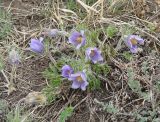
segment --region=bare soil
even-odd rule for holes
[[[150,53],[151,48],[147,48],[149,47],[157,45],[157,50],[160,51],[160,45],[152,42],[152,38],[145,34],[142,36],[147,37],[145,47],[143,52],[135,56],[135,60],[133,62],[129,63],[122,59],[120,55],[115,59],[119,62],[109,62],[111,67],[111,71],[108,76],[107,81],[102,79],[101,84],[101,89],[90,92],[85,92],[73,90],[69,88],[62,90],[59,97],[50,105],[44,107],[40,107],[35,115],[39,116],[39,122],[56,122],[58,113],[66,106],[71,104],[73,106],[82,101],[76,108],[73,114],[66,122],[102,122],[106,121],[113,122],[136,122],[137,120],[133,114],[138,108],[142,116],[144,114],[143,111],[148,111],[153,109],[153,103],[145,101],[139,97],[136,93],[132,92],[127,83],[128,78],[127,77],[125,70],[126,67],[133,67],[137,75],[137,78],[141,83],[144,86],[142,90],[146,91],[152,89],[153,84],[160,80],[160,63],[159,52],[154,56]],[[28,44],[30,38],[39,35],[39,31],[44,27],[50,26],[50,20],[45,19],[45,16],[40,14],[39,9],[44,6],[47,0],[5,0],[1,3],[5,10],[11,9],[11,13],[13,26],[15,32],[13,32],[14,35],[8,39],[16,39],[15,41],[22,49],[27,48]],[[17,75],[14,79],[14,83],[17,90],[9,95],[3,92],[6,88],[0,88],[1,93],[0,95],[0,99],[4,99],[8,102],[10,110],[23,98],[32,91],[41,91],[47,84],[46,80],[43,76],[42,73],[49,65],[51,61],[49,57],[45,56],[35,56],[29,57],[30,52],[23,50],[24,52],[22,57],[24,58],[20,64],[17,68],[16,73]],[[138,9],[132,13],[135,14],[139,14],[136,16],[144,16],[137,13],[143,9],[147,12],[144,17],[151,22],[160,22],[160,10],[157,4],[153,1],[149,1],[146,6],[140,7],[142,9]],[[124,110],[122,112],[116,115],[108,113],[104,111],[102,105],[97,104],[96,100],[102,102],[107,103],[111,100],[120,110]],[[148,70],[150,78],[147,78],[142,72],[141,67],[144,61],[148,62],[150,67]],[[136,22],[140,21],[126,15],[119,17],[121,20],[130,21],[130,19]],[[5,68],[6,73],[9,78],[12,68],[10,64],[6,63]],[[155,102],[160,102],[160,94],[155,92]],[[159,31],[159,27],[157,27],[157,32],[154,33],[156,37],[160,40]],[[4,82],[5,78],[0,73],[0,83]],[[156,116],[160,118],[160,114],[158,110]],[[148,85],[148,81],[152,81],[152,85],[149,84]],[[52,24],[53,27],[57,24]],[[149,116],[148,114],[143,116]],[[83,101],[81,100],[86,99]],[[122,114],[127,113],[129,114]]]

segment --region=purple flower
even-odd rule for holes
[[[84,31],[79,32],[75,31],[74,31],[69,38],[69,42],[75,46],[76,48],[77,49],[78,49],[82,46],[84,46],[86,42],[86,38],[84,34]]]
[[[73,89],[81,88],[83,91],[86,90],[86,86],[90,83],[87,82],[87,78],[85,73],[83,72],[78,72],[74,74],[71,74],[70,78],[68,79],[72,81],[73,81],[72,86]]]
[[[9,62],[12,64],[19,64],[20,62],[20,57],[18,53],[15,49],[12,49],[9,53]]]
[[[54,37],[58,34],[58,31],[59,33],[58,29],[45,29],[44,32],[41,33],[45,36]]]
[[[30,47],[31,50],[36,53],[43,53],[44,49],[44,44],[42,43],[43,39],[41,36],[39,40],[37,39],[31,39],[31,43],[29,43]]]
[[[125,42],[126,44],[129,48],[132,53],[137,53],[138,51],[138,45],[137,47],[138,44],[143,45],[144,44],[144,40],[140,37],[136,35],[130,35],[126,38]]]
[[[101,55],[101,51],[96,48],[97,47],[91,48],[92,47],[88,48],[87,47],[86,54],[86,59],[89,60],[90,60],[94,63],[96,63],[103,60],[103,57]]]
[[[62,76],[66,78],[69,78],[70,76],[74,71],[69,65],[64,65],[62,68]]]

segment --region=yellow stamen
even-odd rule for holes
[[[137,40],[134,38],[130,40],[132,44],[133,45],[137,45],[138,41],[137,43]]]
[[[90,55],[91,57],[95,56],[95,51],[93,50],[92,49]]]
[[[81,76],[77,76],[76,80],[79,82],[82,82],[83,80]]]
[[[67,74],[70,74],[70,70],[69,71],[68,69]]]
[[[80,44],[82,41],[82,36],[80,36],[75,40]]]

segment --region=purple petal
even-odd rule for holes
[[[138,52],[137,47],[137,46],[132,47],[134,48],[130,48],[130,51],[133,53],[137,53]]]
[[[136,35],[130,35],[126,38],[126,42],[125,40],[127,46],[129,47],[131,52],[133,53],[137,53],[138,52],[137,48],[138,48],[136,43],[134,44],[132,44],[134,41],[133,39],[133,42],[131,42],[133,38],[134,39],[135,39],[135,42],[136,40],[139,44],[143,45],[141,44],[144,44],[144,40],[140,37]]]
[[[83,72],[81,72],[81,76],[83,80],[83,81],[87,82],[87,78],[85,73]]]
[[[71,77],[77,77],[81,75],[81,72],[78,72],[74,74],[71,74]]]
[[[76,49],[79,49],[81,46],[81,44],[78,44],[76,47]]]
[[[88,59],[92,61],[94,63],[96,63],[103,60],[103,57],[101,55],[101,51],[99,51],[96,47],[94,48],[87,48],[86,53],[86,59]],[[94,55],[92,57],[91,55],[92,51],[94,51]]]
[[[143,39],[140,37],[135,35],[135,39],[137,40],[139,44],[143,45],[144,43],[144,39]]]
[[[69,38],[69,42],[73,44],[77,44],[76,41],[76,39],[80,36],[82,35],[78,32],[76,31],[74,32],[73,32]]]
[[[84,46],[86,43],[86,37],[84,33],[84,30],[81,30],[80,32],[82,36],[82,42],[81,46]]]
[[[76,31],[74,32],[73,32],[69,38],[69,42],[75,46],[76,48],[77,49],[78,49],[83,46],[84,46],[86,42],[86,38],[83,32],[80,33]],[[78,37],[79,38],[83,38],[82,39],[81,43],[77,42]]]
[[[58,29],[45,29],[44,32],[42,32],[43,35],[51,37],[55,37],[58,33]]]
[[[70,86],[74,89],[80,88],[81,84],[79,82],[73,81],[72,86]]]
[[[83,46],[84,46],[86,42],[84,38],[82,38],[82,42],[76,46],[76,49],[78,49]]]
[[[81,73],[77,72],[79,73],[71,74],[68,80],[72,81],[76,81],[76,78],[81,75],[79,74]]]
[[[84,30],[80,30],[81,35],[84,36]]]
[[[86,37],[84,36],[82,36],[82,41],[81,46],[84,46],[86,43]]]
[[[101,55],[101,51],[99,51],[96,47],[95,52],[96,52],[95,56],[93,56],[92,60],[95,61],[102,61],[103,59],[103,57]]]
[[[72,73],[74,72],[72,68],[68,65],[64,65],[62,68],[62,76],[66,78],[69,78]]]
[[[85,53],[87,61],[88,60],[90,60],[90,55],[92,48],[87,48]]]
[[[143,45],[144,43],[144,39],[143,39],[140,37],[136,35],[129,35],[126,40],[126,43],[129,48],[133,48],[132,47],[131,39],[136,39],[137,40],[139,44]]]
[[[89,83],[86,81],[87,82],[83,82],[80,87],[83,91],[85,91],[87,86],[88,86]]]
[[[125,41],[126,45],[130,48],[132,48],[133,44],[132,46],[131,39],[135,37],[133,35],[129,35],[126,39]]]
[[[95,55],[92,59],[93,63],[96,63],[100,61],[103,61],[103,57],[99,54]]]
[[[83,72],[78,72],[74,74],[71,74],[70,78],[69,79],[73,81],[72,86],[72,88],[77,89],[77,88],[81,88],[82,90],[86,90],[86,86],[88,85],[86,74]],[[80,77],[82,78],[82,81],[78,81],[77,78]]]
[[[42,37],[40,37],[39,40],[41,43],[43,42],[44,38]]]
[[[42,42],[40,42],[40,40],[35,39],[31,39],[31,43],[29,43],[30,47],[30,49],[34,52],[38,53],[42,53],[44,50],[44,46]],[[42,41],[42,38],[41,39]]]

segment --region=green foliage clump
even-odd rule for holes
[[[89,47],[96,47],[96,45],[98,45],[102,42],[99,41],[100,29],[94,30],[90,30],[90,32],[87,28],[89,27],[85,24],[79,24],[78,26],[77,24],[76,30],[80,32],[80,31],[84,31],[84,32],[86,36],[86,41],[87,39],[85,46],[83,48],[82,47],[80,51],[82,52],[86,52],[84,51]],[[84,53],[83,54],[84,56]]]
[[[89,83],[89,89],[92,90],[98,89],[100,88],[101,80],[95,75],[100,74],[101,74],[105,76],[110,72],[110,67],[106,64],[95,64],[93,65],[90,60],[87,62],[85,58],[85,52],[88,47],[96,47],[96,44],[98,44],[100,32],[100,30],[94,30],[90,31],[84,30],[85,33],[87,33],[86,36],[87,39],[86,44],[84,47],[78,50],[74,50],[75,52],[71,55],[66,55],[62,53],[61,52],[60,57],[54,65],[49,67],[49,69],[48,69],[43,73],[45,78],[49,79],[50,83],[43,91],[45,91],[48,96],[48,101],[53,101],[55,97],[55,95],[53,95],[53,92],[56,92],[58,88],[59,90],[63,79],[62,78],[61,73],[61,69],[64,65],[68,65],[72,67],[73,68],[75,73],[78,72],[84,71],[87,75],[87,79]],[[78,31],[83,30],[82,27],[87,26],[84,24],[80,24],[77,28]],[[106,53],[113,53],[114,51],[110,48],[109,52]],[[93,69],[93,73],[92,71]]]
[[[55,92],[56,90],[59,91],[57,89],[59,88],[55,88],[51,86],[46,86],[48,87],[43,88],[42,92],[44,93],[47,98],[47,102],[49,103],[53,102],[56,98],[57,93]]]
[[[80,56],[81,57],[82,55],[82,59],[76,58],[78,59],[73,58],[69,56],[64,55],[60,58],[62,59],[58,59],[60,60],[56,63],[59,64],[61,67],[61,69],[63,65],[67,65],[71,66],[74,70],[75,72],[80,71],[82,71],[88,67],[88,66],[85,61],[85,56],[84,58],[82,53],[81,55],[80,52],[77,52],[77,56]]]
[[[6,101],[2,99],[1,101],[0,99],[0,111],[3,113],[7,113],[9,110],[8,106],[7,101]]]
[[[59,73],[60,72],[58,68],[50,64],[48,69],[46,69],[43,73],[44,77],[48,78],[50,80],[50,84],[54,87],[56,87],[60,85],[61,83],[61,77]]]
[[[118,108],[113,105],[113,102],[110,101],[110,102],[106,104],[106,103],[98,101],[99,100],[95,99],[95,102],[100,105],[102,106],[103,110],[107,111],[108,113],[115,114],[119,111]]]
[[[50,67],[43,72],[43,76],[48,79],[49,79],[49,83],[48,86],[47,86],[42,90],[45,95],[46,95],[48,103],[50,103],[55,99],[57,94],[59,93],[59,89],[61,85],[62,80],[61,77],[60,72],[58,68],[58,67],[51,65],[48,66]]]
[[[137,118],[138,122],[147,122],[148,118],[146,117],[144,117],[139,114],[138,113]]]
[[[148,62],[144,61],[142,64],[142,69],[141,67],[142,72],[146,75],[148,74],[148,71],[147,70],[151,68],[149,67],[148,66]]]
[[[99,89],[100,87],[100,83],[101,83],[100,79],[96,76],[94,75],[97,74],[104,74],[104,76],[108,76],[107,75],[110,71],[110,67],[106,64],[90,64],[90,62],[86,62],[85,59],[85,57],[81,59],[78,59],[72,58],[69,56],[63,56],[57,63],[61,68],[63,65],[67,65],[66,64],[71,66],[74,70],[74,72],[83,71],[83,70],[85,71],[87,75],[87,79],[89,83],[89,89],[92,90]]]
[[[150,32],[154,32],[156,28],[156,25],[152,23],[150,23],[147,25]]]
[[[82,30],[83,30],[86,31],[88,27],[86,23],[79,23],[81,24],[76,25],[76,30],[80,32]],[[85,29],[86,30],[84,30],[84,29]]]
[[[76,11],[77,7],[76,1],[74,0],[68,0],[67,3],[67,8],[71,10]]]
[[[109,102],[106,106],[106,111],[109,113],[113,113],[114,114],[118,112],[118,108],[115,107],[112,102]]]
[[[109,66],[106,64],[96,64],[92,65],[92,71],[93,71],[97,74],[103,74],[104,76],[108,76],[107,75],[110,71],[111,70],[110,66]]]
[[[74,11],[80,18],[84,18],[87,14],[83,8],[82,10],[80,6],[79,6],[75,0],[70,0],[66,1],[67,10],[68,9]]]
[[[150,110],[148,111],[144,110],[140,112],[144,114],[143,115],[139,113],[140,111],[133,112],[135,113],[133,114],[138,122],[146,122],[150,121],[155,122],[159,122],[160,120],[157,115],[157,110],[153,109],[152,111]]]
[[[0,58],[0,71],[3,70],[4,66],[1,56]]]
[[[7,118],[8,122],[21,122],[22,119],[21,116],[19,108],[14,109],[16,110],[12,110],[9,114],[8,112]]]
[[[125,56],[123,57],[129,61],[131,61],[133,59],[133,55],[132,54],[128,52],[125,52],[121,55]]]
[[[106,30],[106,33],[109,38],[113,38],[116,34],[118,32],[118,28],[117,30],[116,26],[112,25],[109,25]]]
[[[130,35],[134,33],[135,31],[136,33],[136,29],[132,26],[130,26],[126,24],[124,24],[123,26],[122,24],[120,31],[122,35],[122,37],[123,39],[125,35]]]
[[[18,105],[16,108],[11,111],[7,114],[7,122],[29,122],[33,121],[27,114],[22,114],[23,108],[20,108]]]
[[[103,45],[103,48],[100,50],[103,50],[103,53],[106,60],[110,60],[111,57],[115,57],[117,55],[117,51],[111,46],[107,44]]]
[[[70,106],[68,107],[66,107],[61,113],[59,118],[59,122],[65,122],[69,116],[70,117],[72,115],[74,108]]]
[[[93,4],[98,1],[96,0],[86,0],[86,3],[91,6]]]
[[[160,80],[158,81],[156,81],[156,83],[155,87],[158,92],[160,92]]]
[[[109,66],[106,64],[95,64],[91,65],[91,67],[92,73],[88,75],[89,87],[91,90],[99,89],[100,87],[101,81],[99,77],[98,78],[98,74],[100,74],[104,76],[104,77],[108,77],[107,76],[110,71],[110,66]]]
[[[143,97],[143,99],[148,100],[149,100],[150,95],[149,94],[148,92],[143,92],[141,91],[142,87],[139,81],[137,80],[135,80],[134,76],[135,78],[135,75],[132,69],[128,69],[127,73],[128,77],[128,84],[130,88],[131,88],[133,92],[137,93],[140,97]]]
[[[140,82],[134,79],[135,74],[134,73],[132,70],[133,69],[128,69],[127,76],[128,74],[128,84],[130,88],[131,88],[133,92],[137,92],[136,93],[141,91],[141,87]]]
[[[119,14],[123,12],[124,11],[122,11],[127,4],[128,4],[128,0],[116,0],[118,1],[111,0],[107,0],[108,3],[107,3],[109,6],[109,11],[114,14]]]
[[[100,83],[101,83],[100,79],[96,77],[96,76],[92,74],[88,74],[87,77],[88,75],[89,86],[90,90],[95,90],[100,88]]]
[[[99,30],[94,30],[90,31],[90,34],[88,38],[92,40],[92,41],[96,41],[98,39],[100,32]]]
[[[9,13],[5,12],[1,7],[0,9],[0,40],[3,39],[8,35],[9,35],[9,34],[11,31],[11,24],[10,17]]]

